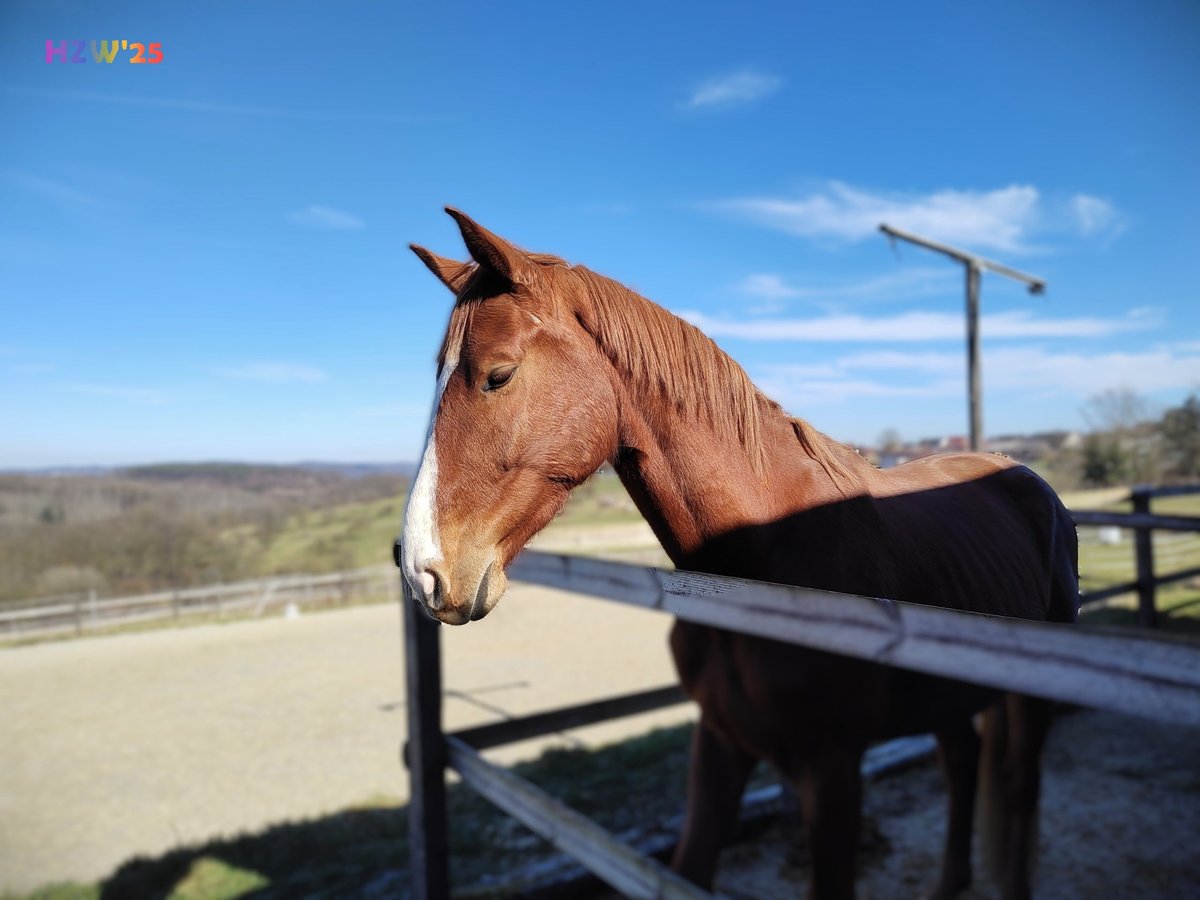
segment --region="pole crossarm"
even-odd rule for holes
[[[1045,280],[981,256],[926,238],[912,234],[884,223],[879,226],[879,231],[892,238],[901,239],[943,254],[977,270],[988,270],[1022,282],[1028,285],[1030,293],[1039,294],[1044,292],[1046,285]]]

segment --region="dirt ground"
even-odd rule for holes
[[[100,637],[0,650],[0,889],[26,890],[53,880],[101,878],[134,854],[158,854],[180,844],[262,829],[270,824],[326,814],[372,798],[406,799],[406,778],[397,754],[406,734],[403,695],[403,661],[398,603],[322,613]],[[516,583],[484,625],[442,630],[445,667],[445,724],[451,729],[674,682],[666,641],[669,617]],[[533,756],[550,743],[595,745],[687,719],[692,709],[682,706],[490,753],[505,762]]]
[[[1200,897],[1200,730],[1175,727],[1088,710],[1059,718],[1047,747],[1041,824],[1040,857],[1034,895],[1043,900],[1135,900]],[[921,897],[937,880],[945,824],[944,797],[940,773],[932,762],[868,784],[865,792],[863,840],[859,864],[859,900]],[[733,898],[797,897],[808,878],[808,859],[798,821],[779,821],[757,840],[726,849],[721,859],[717,890]],[[991,900],[999,895],[977,869],[976,884],[962,900]]]

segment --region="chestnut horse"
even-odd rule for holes
[[[589,476],[609,461],[676,566],[687,569],[1039,620],[1073,622],[1079,604],[1074,523],[1054,492],[1030,470],[993,454],[940,455],[882,471],[761,395],[741,368],[699,330],[610,279],[552,256],[523,251],[450,208],[472,259],[463,263],[411,248],[456,297],[441,348],[432,423],[405,514],[400,565],[414,595],[434,618],[454,626],[481,619],[497,604],[506,586],[505,568]],[[685,826],[672,866],[703,887],[712,885],[718,852],[736,819],[741,794],[755,760],[766,759],[796,786],[808,822],[813,860],[810,897],[852,897],[861,801],[860,757],[870,742],[908,733],[935,732],[950,795],[943,866],[932,896],[947,899],[970,885],[972,820],[979,772],[985,851],[1007,899],[1028,896],[1035,850],[1041,750],[1049,719],[1045,702],[685,622],[676,622],[669,642],[683,686],[702,711],[693,739]],[[971,717],[986,708],[982,740]]]

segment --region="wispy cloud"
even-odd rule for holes
[[[282,384],[299,383],[310,384],[324,382],[328,378],[324,370],[308,365],[274,361],[252,361],[240,365],[220,367],[213,370],[216,374],[229,378],[271,384]]]
[[[782,79],[750,69],[745,69],[733,73],[710,79],[697,86],[684,106],[690,110],[711,109],[724,109],[748,104],[761,99],[779,90],[782,85]]]
[[[982,364],[984,383],[989,394],[1012,392],[1028,397],[1030,392],[1066,395],[1078,402],[1106,389],[1127,387],[1144,394],[1166,390],[1192,390],[1200,386],[1200,353],[1180,353],[1165,349],[1136,352],[1051,352],[1037,345],[984,349]],[[965,358],[961,352],[914,353],[890,352],[851,354],[822,365],[778,365],[762,367],[758,383],[768,394],[788,403],[828,403],[856,397],[948,397],[962,395],[965,382]]]
[[[929,193],[881,192],[857,188],[834,180],[820,189],[800,197],[757,197],[737,198],[709,204],[709,208],[803,238],[855,242],[878,236],[878,225],[885,223],[934,238],[992,251],[1023,252],[1031,250],[1034,236],[1044,233],[1069,233],[1085,237],[1113,233],[1121,218],[1108,201],[1078,193],[1066,203],[1047,203],[1034,186],[1015,184],[992,190],[942,190]]]
[[[365,227],[365,222],[360,218],[350,213],[331,207],[313,204],[291,214],[290,218],[293,222],[309,227],[333,230],[358,230]]]
[[[801,318],[738,319],[720,318],[696,311],[681,311],[679,315],[713,337],[727,337],[758,341],[895,342],[962,340],[965,332],[961,313],[912,311],[889,316],[872,317],[848,314]],[[1100,337],[1153,327],[1161,320],[1155,315],[1131,315],[1115,318],[1087,317],[1052,318],[1039,316],[1027,311],[1013,311],[981,316],[981,331],[987,338],[1067,338]]]
[[[1087,236],[1100,234],[1113,235],[1123,229],[1123,222],[1117,211],[1109,201],[1084,194],[1075,194],[1068,202],[1067,206],[1080,234]]]
[[[66,389],[74,393],[113,399],[149,406],[158,406],[165,405],[168,401],[167,393],[159,389],[133,386],[84,383],[66,384]]]
[[[10,94],[56,100],[134,107],[165,109],[183,112],[268,118],[328,121],[360,121],[382,123],[448,122],[452,118],[444,115],[402,114],[359,111],[286,108],[174,97],[160,97],[91,91],[64,90],[17,86],[5,86],[3,90]]]
[[[3,171],[0,175],[5,182],[61,205],[71,207],[88,207],[97,204],[97,198],[93,195],[64,182],[27,172],[9,169]]]
[[[942,293],[961,282],[961,274],[948,267],[909,267],[896,272],[867,278],[824,284],[791,284],[781,275],[770,273],[754,273],[733,286],[738,293],[771,301],[794,299],[829,300],[846,300],[905,299]]]

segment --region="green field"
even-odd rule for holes
[[[401,528],[405,496],[399,495],[394,498],[345,504],[299,513],[288,518],[281,529],[264,541],[251,526],[240,526],[227,532],[226,539],[239,544],[258,561],[255,566],[264,574],[300,572],[324,572],[392,562],[392,544]],[[548,528],[552,535],[556,530],[574,529],[639,522],[641,518],[614,473],[606,472],[594,477],[575,491],[566,507]]]
[[[1100,528],[1079,528],[1081,590],[1087,593],[1136,578],[1133,531],[1121,529],[1118,543],[1100,541]],[[1160,612],[1160,627],[1173,631],[1200,632],[1200,579],[1193,578],[1183,582],[1158,588],[1157,607]],[[1153,536],[1155,571],[1159,576],[1200,566],[1200,533],[1158,531]],[[1131,510],[1127,488],[1063,494],[1063,501],[1072,509],[1096,509],[1126,512]],[[1082,620],[1097,624],[1134,624],[1136,620],[1136,597],[1132,593],[1115,597],[1097,606],[1086,608]],[[1200,515],[1200,494],[1188,496],[1155,498],[1151,503],[1151,512],[1178,515]]]

